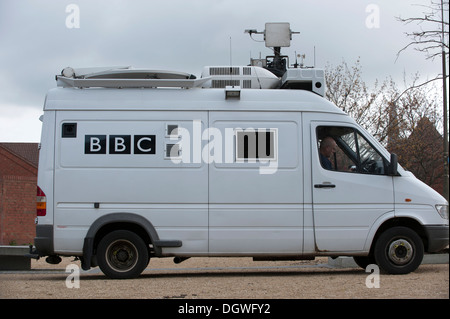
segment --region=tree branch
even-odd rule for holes
[[[437,77],[430,80],[428,80],[422,83],[417,85],[413,85],[410,87],[406,89],[401,93],[400,92],[399,96],[392,102],[395,103],[399,100],[402,95],[411,90],[414,89],[424,86],[434,81],[438,80],[442,80],[444,78],[440,75],[437,76]],[[446,78],[450,77],[447,74]]]

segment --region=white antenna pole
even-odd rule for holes
[[[232,76],[233,71],[232,56],[232,37],[230,36],[229,40],[230,60],[230,75],[231,83],[234,83],[232,82],[233,80]],[[234,88],[234,85],[233,86]]]
[[[314,63],[314,69],[316,65],[316,48],[314,45],[314,61],[313,65]]]
[[[230,36],[229,41],[229,46],[230,62],[230,68],[232,65],[232,39]]]

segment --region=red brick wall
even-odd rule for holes
[[[37,173],[37,168],[29,163],[0,147],[0,245],[8,245],[13,244],[20,245],[33,243],[35,235],[36,201]]]
[[[21,245],[33,243],[35,235],[36,201],[36,185],[37,181],[36,177],[10,176],[3,176],[0,180],[0,245],[7,245],[14,244]]]

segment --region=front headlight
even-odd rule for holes
[[[437,205],[435,206],[437,210],[437,211],[442,218],[448,220],[449,218],[449,214],[448,205]]]

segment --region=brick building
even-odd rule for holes
[[[21,245],[33,243],[35,235],[36,197],[38,162],[38,143],[0,143],[0,245],[8,245],[12,244]]]

